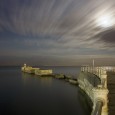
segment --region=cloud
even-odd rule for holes
[[[105,42],[113,44],[115,43],[115,30],[111,30],[107,31],[103,33],[101,33],[101,38],[100,36],[101,40],[103,40]]]
[[[111,14],[115,19],[114,14],[115,0],[106,1],[102,0],[102,1],[98,0],[94,1],[94,0],[42,0],[0,0],[0,48],[3,50],[1,55],[11,55],[9,54],[15,55],[32,56],[30,55],[37,56],[50,56],[67,57],[73,57],[77,58],[79,54],[80,57],[91,55],[97,56],[104,55],[101,57],[108,55],[114,55],[115,46],[114,43],[115,42],[114,35],[115,37],[114,27],[105,29],[106,28],[99,27],[96,23],[96,19],[103,14]],[[7,53],[11,51],[13,53]]]

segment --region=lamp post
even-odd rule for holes
[[[95,64],[94,60],[93,58],[93,69]]]

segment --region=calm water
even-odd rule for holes
[[[42,78],[35,75],[26,74],[21,72],[20,67],[0,67],[0,115],[90,115],[91,111],[87,101],[86,97],[77,86],[72,85],[67,82],[49,77],[42,77]],[[77,76],[79,69],[80,68],[74,67],[49,67],[54,70],[55,73],[62,73],[71,74],[75,77]]]

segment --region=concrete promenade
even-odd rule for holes
[[[81,67],[81,72],[78,80],[79,84],[79,85],[88,95],[91,99],[94,105],[92,115],[113,115],[115,114],[115,67],[107,66],[109,67],[94,67],[84,66],[86,67]],[[100,83],[98,82],[95,84],[98,86],[94,86],[95,79],[94,78],[98,79],[96,78],[98,77],[100,80],[101,82]],[[97,102],[99,100],[101,101],[98,104]],[[96,108],[96,103],[99,105]],[[98,76],[96,77],[92,77],[95,75]],[[94,90],[95,88],[97,93],[95,93],[96,92]],[[93,81],[91,79],[93,78]],[[97,100],[97,101],[93,101],[96,100]],[[101,109],[102,107],[102,111]],[[100,114],[99,113],[100,110]],[[103,103],[100,103],[101,102]]]

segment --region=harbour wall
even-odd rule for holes
[[[107,107],[108,101],[108,92],[109,92],[107,88],[107,84],[106,73],[107,72],[99,70],[102,68],[100,68],[96,69],[98,68],[93,69],[95,68],[91,69],[93,68],[87,68],[87,71],[86,68],[83,69],[82,69],[78,77],[78,83],[80,88],[85,91],[85,92],[90,98],[93,103],[93,106],[91,115],[108,115],[108,105]]]

